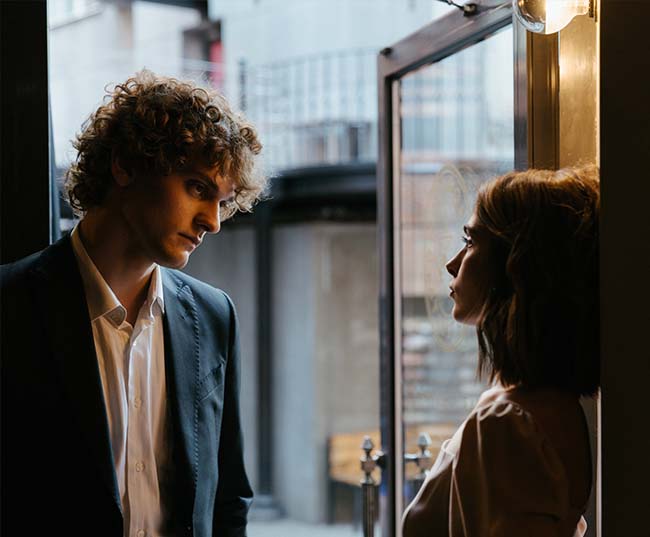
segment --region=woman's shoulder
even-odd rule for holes
[[[561,455],[568,450],[580,450],[580,456],[584,456],[584,446],[589,444],[584,415],[578,397],[574,395],[549,389],[528,390],[519,388],[511,388],[493,387],[482,394],[467,421],[480,425],[484,434],[510,432],[516,437],[529,437],[546,442]]]
[[[568,487],[570,504],[579,506],[586,502],[591,488],[591,460],[589,442],[584,416],[577,397],[551,390],[535,390],[507,389],[496,387],[484,393],[465,424],[459,447],[467,453],[475,451],[477,456],[489,460],[496,471],[503,472],[535,466],[537,471],[544,472],[548,480]]]
[[[567,477],[560,460],[533,416],[517,402],[493,394],[481,400],[464,424],[458,442],[453,464],[454,479],[467,491],[475,491],[490,499],[490,504],[495,512],[511,512],[515,513],[534,512],[537,508],[559,520],[567,514],[570,502],[568,494]]]
[[[467,429],[476,428],[475,434],[480,443],[490,442],[493,438],[500,444],[510,441],[520,442],[525,441],[540,442],[545,434],[531,412],[521,403],[506,396],[502,389],[496,388],[483,393],[473,410],[468,417],[463,428],[463,436],[468,437]]]
[[[495,386],[482,393],[473,411],[480,419],[489,419],[498,418],[515,419],[520,416],[538,425],[543,430],[558,427],[574,426],[582,430],[583,419],[584,420],[578,396],[552,389],[544,389],[504,388],[500,386]]]
[[[504,388],[500,386],[494,386],[481,394],[473,410],[468,417],[467,422],[476,422],[489,427],[510,427],[514,426],[529,432],[542,432],[537,430],[537,425],[529,409],[530,407],[524,403],[520,397],[514,397],[513,391]]]

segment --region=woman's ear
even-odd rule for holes
[[[123,168],[115,155],[112,155],[111,170],[114,179],[118,186],[124,187],[128,185],[132,182],[132,178],[124,168]]]

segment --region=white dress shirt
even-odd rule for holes
[[[134,327],[126,321],[127,312],[98,270],[85,249],[77,225],[71,235],[72,246],[81,272],[92,327],[109,427],[114,464],[123,512],[125,537],[160,537],[164,516],[159,483],[166,462],[165,439],[166,398],[163,325],[164,302],[160,267],[156,266],[152,274],[147,297],[139,312]]]

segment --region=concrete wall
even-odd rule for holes
[[[274,264],[272,320],[273,324],[273,352],[274,368],[272,377],[274,401],[273,417],[274,423],[274,490],[277,502],[290,518],[311,520],[317,516],[318,508],[322,500],[318,484],[321,480],[322,462],[317,444],[322,418],[319,414],[315,382],[315,325],[316,289],[314,285],[314,274],[317,262],[314,257],[311,230],[306,225],[293,228],[274,230],[273,245]]]
[[[276,497],[289,518],[313,523],[325,521],[327,506],[327,440],[331,434],[379,428],[378,316],[377,293],[378,280],[375,227],[371,225],[311,224],[279,227],[274,233],[274,291],[273,330],[274,336],[275,454]]]

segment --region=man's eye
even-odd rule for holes
[[[473,244],[473,242],[471,238],[465,235],[464,234],[461,238],[461,239],[467,248],[471,247]]]
[[[222,200],[219,205],[220,210],[223,216],[230,216],[231,213],[233,209],[234,202],[231,200]]]
[[[198,182],[190,182],[189,188],[190,187],[191,192],[199,196],[203,196],[206,194],[207,190],[206,186],[202,183]]]

